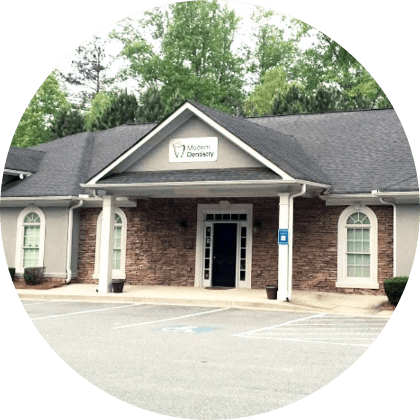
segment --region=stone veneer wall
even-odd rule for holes
[[[368,206],[376,215],[378,222],[378,274],[379,290],[344,288],[336,288],[335,284],[337,277],[337,242],[338,220],[341,213],[347,206],[328,206],[320,199],[307,199],[297,198],[295,202],[294,215],[294,244],[293,267],[293,289],[344,292],[349,292],[361,294],[384,294],[383,280],[393,277],[393,206]]]
[[[195,271],[195,255],[197,204],[217,203],[221,200],[227,200],[233,203],[253,203],[253,221],[261,221],[261,228],[253,234],[252,273],[252,288],[261,288],[277,282],[277,260],[278,198],[215,198],[211,199],[187,198],[179,199],[160,199],[138,200],[136,208],[123,208],[127,218],[126,280],[127,284],[193,286]],[[339,215],[346,206],[326,206],[320,199],[295,199],[293,289],[299,289],[363,293],[383,293],[383,280],[392,276],[392,228],[392,206],[371,206],[378,218],[378,260],[379,264],[378,275],[380,286],[379,292],[360,289],[337,289],[335,285],[337,268],[337,227]],[[79,282],[88,283],[98,283],[92,278],[94,270],[97,219],[101,210],[89,208],[80,210],[80,221],[78,263]],[[179,231],[179,224],[182,220],[187,222],[187,229]]]

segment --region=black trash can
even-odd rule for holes
[[[267,299],[273,300],[277,300],[277,296],[278,286],[267,286],[265,289],[267,293]]]
[[[112,284],[113,293],[121,293],[123,292],[123,288],[125,281],[123,280],[114,280],[113,279]]]

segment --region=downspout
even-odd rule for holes
[[[81,201],[76,205],[69,208],[69,221],[68,225],[67,244],[67,268],[66,266],[67,276],[64,283],[68,284],[71,280],[72,274],[71,267],[72,241],[73,237],[72,233],[73,229],[73,213],[74,209],[81,207],[83,204],[83,200],[79,200]]]
[[[396,271],[396,261],[397,263],[396,254],[397,245],[396,241],[397,239],[396,218],[396,207],[397,207],[395,203],[385,201],[383,198],[378,196],[379,199],[382,204],[388,205],[392,205],[393,207],[393,276],[395,277],[397,276]]]
[[[291,297],[292,287],[292,275],[293,253],[293,210],[294,198],[304,195],[306,192],[306,184],[301,184],[301,191],[295,194],[292,194],[289,198],[289,243],[288,266],[287,292],[286,301],[290,301]]]

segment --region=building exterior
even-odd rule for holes
[[[3,177],[1,207],[3,241],[8,265],[15,268],[18,277],[22,277],[25,266],[45,266],[45,276],[68,282],[98,283],[100,293],[109,293],[112,279],[124,279],[128,284],[209,287],[259,288],[278,284],[278,299],[290,300],[294,289],[377,294],[383,293],[383,280],[398,275],[409,275],[416,248],[419,223],[419,191],[416,171],[409,144],[394,109],[248,118],[234,117],[193,102],[187,102],[159,124],[129,124],[96,133],[81,133],[27,149],[10,149]]]

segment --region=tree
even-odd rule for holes
[[[12,146],[17,147],[30,147],[47,142],[51,139],[51,126],[60,110],[69,106],[65,93],[62,90],[57,80],[55,72],[52,72],[46,79],[32,98],[19,123],[12,140]]]
[[[94,36],[92,40],[86,44],[78,47],[75,51],[75,55],[71,62],[71,66],[74,70],[70,72],[66,72],[60,71],[59,73],[62,78],[68,85],[82,88],[81,92],[74,94],[74,97],[82,100],[82,106],[91,99],[105,87],[110,85],[114,79],[107,76],[107,71],[112,61],[107,60],[106,45],[109,41]]]
[[[117,95],[116,94],[112,95],[111,100],[106,106],[102,113],[91,123],[91,131],[97,131],[112,128],[130,122],[134,122],[137,112],[138,103],[136,97],[132,94],[128,94],[126,90]]]
[[[92,131],[95,121],[99,120],[107,108],[115,98],[119,94],[114,91],[109,92],[101,91],[94,96],[89,103],[85,115],[85,131]]]
[[[255,86],[254,90],[245,101],[244,106],[245,114],[249,116],[258,116],[267,115],[271,113],[275,97],[282,92],[286,92],[287,88],[286,75],[285,70],[281,67],[274,67],[266,72],[262,77],[261,83]]]
[[[51,140],[52,140],[85,131],[84,117],[78,108],[68,106],[58,112],[53,121],[50,130],[50,136]]]
[[[315,31],[310,26],[294,19],[294,23],[299,28],[297,39],[304,37],[311,36],[317,40],[300,56],[296,69],[297,81],[306,88],[309,94],[322,86],[325,90],[333,87],[338,89],[343,97],[338,104],[338,109],[361,109],[390,107],[392,106],[382,89],[365,69],[348,51],[322,32]]]
[[[252,37],[255,42],[255,50],[250,52],[251,56],[251,64],[248,69],[249,71],[257,76],[257,80],[260,82],[263,75],[271,68],[281,66],[285,69],[288,78],[290,80],[292,68],[298,54],[298,49],[296,44],[291,40],[285,40],[285,30],[273,23],[275,18],[285,20],[281,16],[272,11],[257,6],[254,12],[252,18],[256,25],[255,31]]]
[[[145,14],[146,18],[140,21],[141,29],[128,25],[120,33],[114,32],[112,36],[120,40],[124,46],[120,54],[129,61],[129,68],[125,75],[127,77],[137,77],[141,90],[155,86],[159,87],[162,100],[166,107],[173,97],[195,100],[207,105],[229,112],[235,112],[243,98],[243,59],[233,53],[232,47],[239,20],[235,13],[215,1],[202,1],[171,4],[168,9],[156,9]],[[144,31],[146,27],[150,29],[153,42],[147,41]]]

